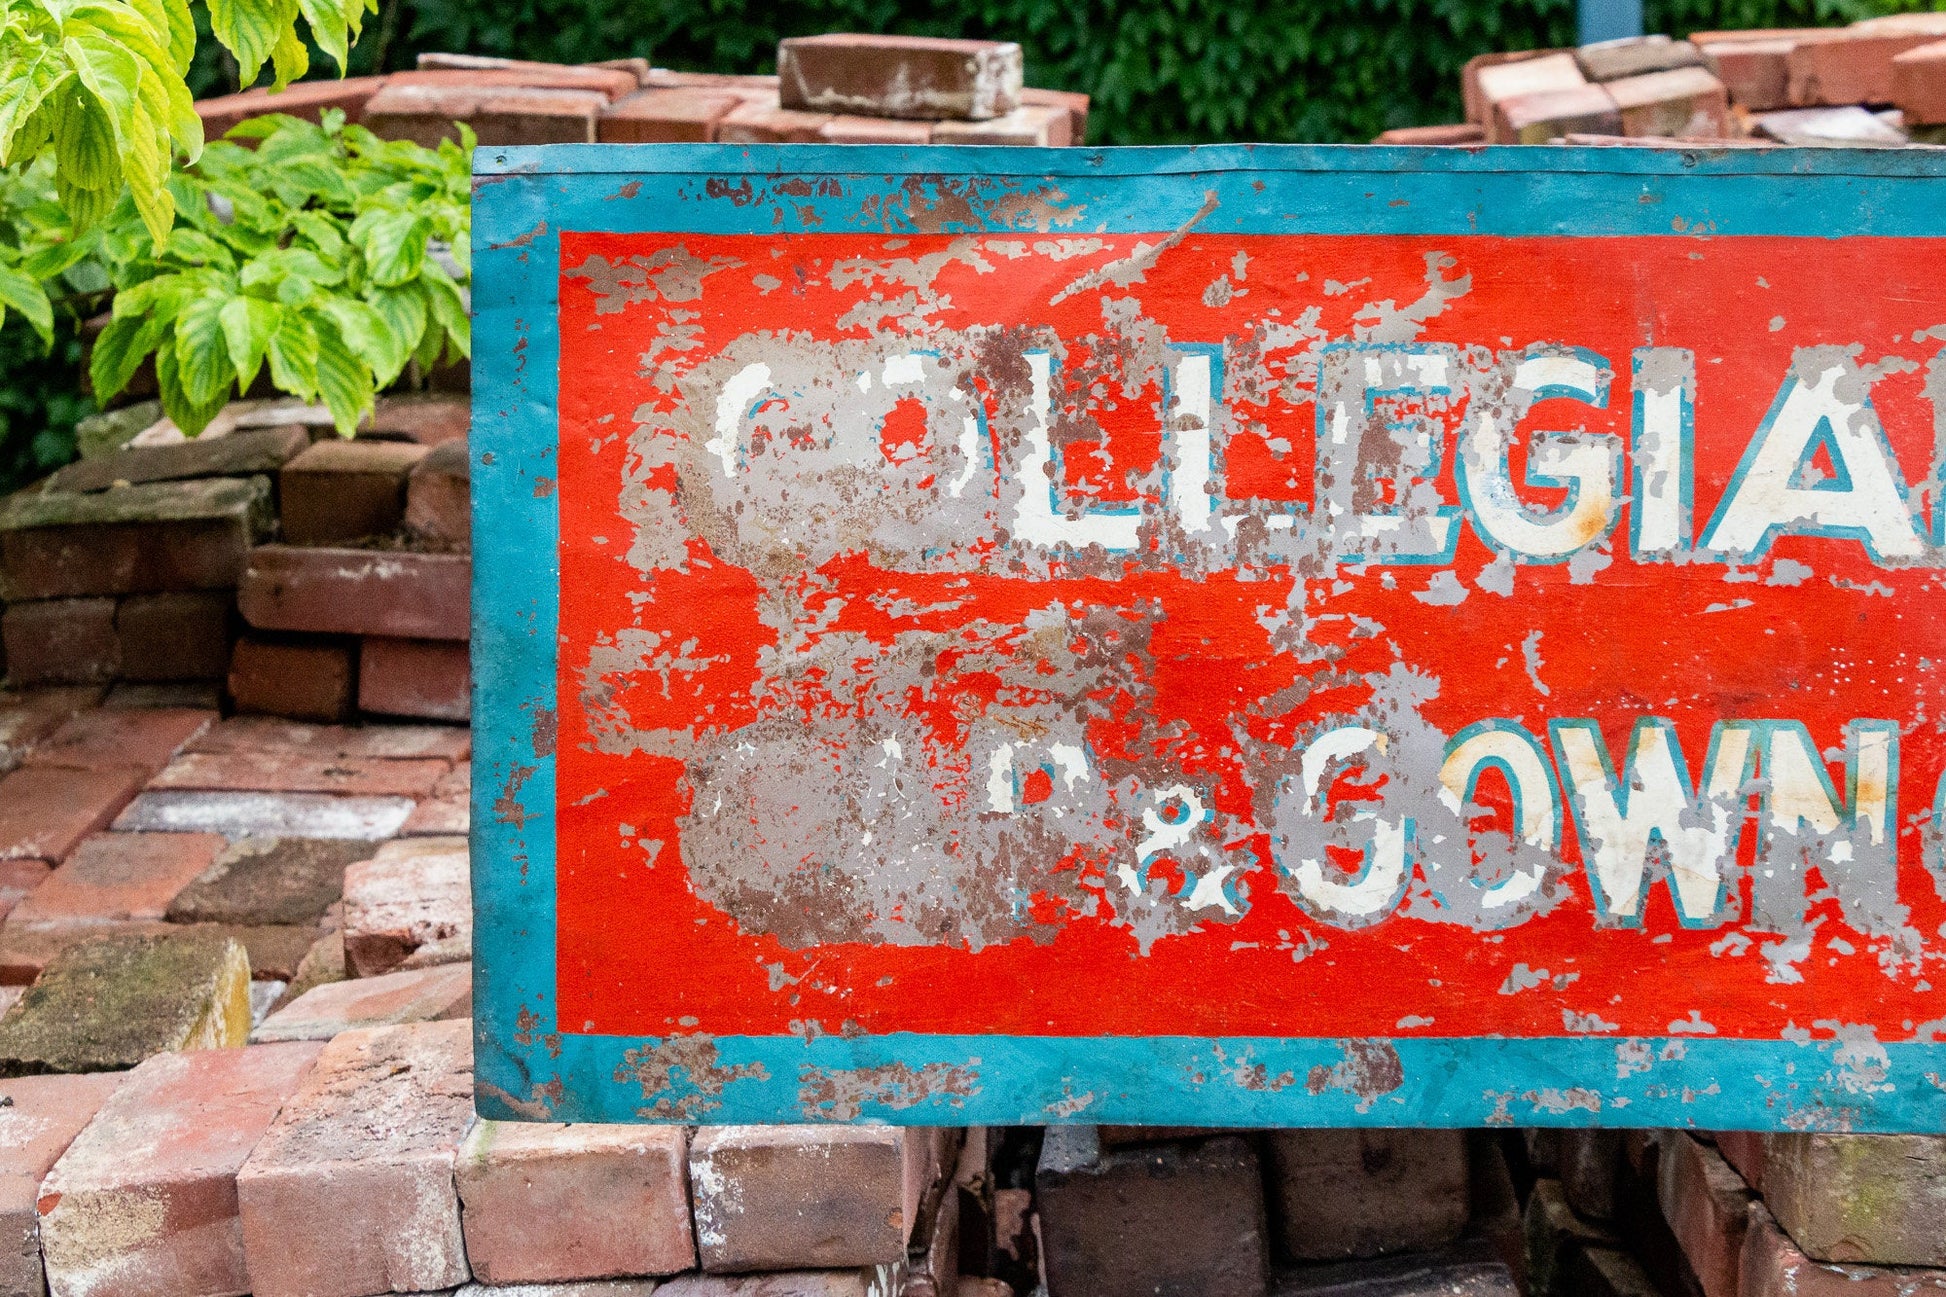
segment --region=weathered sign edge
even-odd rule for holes
[[[474,482],[475,773],[474,824],[476,1103],[486,1117],[564,1121],[872,1121],[905,1124],[1090,1121],[1255,1125],[1693,1125],[1702,1099],[1712,1128],[1935,1131],[1946,1127],[1946,1045],[1830,1039],[1802,1043],[1674,1037],[1266,1039],[886,1036],[628,1038],[564,1034],[554,1019],[553,828],[558,516],[553,495],[559,357],[555,317],[559,227],[641,231],[669,227],[679,192],[616,196],[586,182],[631,164],[612,149],[561,146],[476,153],[476,166],[532,166],[476,187]],[[1536,163],[1574,152],[1595,155],[1559,172],[1562,201],[1598,233],[1695,234],[1669,222],[1662,197],[1707,198],[1741,177],[1767,183],[1769,201],[1714,204],[1739,235],[1845,231],[1848,215],[1883,223],[1921,183],[1946,178],[1946,154],[1912,170],[1819,158],[1818,170],[1753,169],[1747,156],[1663,157],[1651,173],[1669,182],[1650,204],[1633,188],[1646,169],[1610,150],[1521,150]],[[1327,202],[1301,205],[1311,221],[1278,220],[1262,233],[1345,232],[1344,225],[1384,214],[1372,233],[1562,233],[1560,216],[1487,228],[1445,177],[1470,171],[1496,175],[1520,198],[1519,172],[1470,165],[1468,151],[1388,150],[1427,162],[1336,215]],[[833,173],[887,189],[930,162],[929,176],[974,174],[968,151],[661,146],[620,149],[643,160],[642,176],[748,175],[752,163],[776,161],[800,176],[828,157]],[[1023,167],[1000,152],[1053,163],[1057,152],[991,150],[979,172],[1103,180],[1144,173],[1175,181],[1145,195],[1143,230],[1171,229],[1205,183],[1226,184],[1209,166],[1180,167],[1176,150],[1147,151],[1090,174]],[[1946,234],[1946,204],[1910,201],[1893,234]],[[1355,172],[1305,170],[1292,180],[1340,200]],[[1293,149],[1323,166],[1374,153]],[[1261,149],[1245,172],[1276,169],[1273,149]],[[776,230],[768,212],[743,219],[752,233]],[[740,222],[718,203],[707,229]],[[1390,203],[1405,193],[1409,221]]]

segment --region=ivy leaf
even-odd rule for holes
[[[364,253],[372,281],[379,286],[394,287],[418,275],[426,263],[426,250],[431,232],[431,222],[420,213],[369,208],[354,221],[349,234],[350,239]]]
[[[44,345],[51,345],[53,337],[53,322],[51,305],[40,283],[30,275],[12,267],[0,266],[0,319],[4,319],[4,308],[11,307],[27,319],[41,338]]]
[[[316,333],[318,343],[317,370],[319,394],[332,415],[335,427],[341,436],[351,437],[363,416],[375,405],[375,386],[371,369],[362,362],[339,332],[334,322],[328,318],[320,321]]]
[[[256,297],[239,296],[222,305],[219,316],[231,364],[236,374],[239,391],[247,391],[254,382],[274,334],[282,323],[283,311],[275,304]]]

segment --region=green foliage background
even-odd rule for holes
[[[409,67],[419,51],[440,50],[570,62],[644,54],[663,66],[730,72],[771,72],[776,40],[786,35],[843,30],[1008,38],[1024,44],[1031,83],[1091,93],[1090,142],[1106,144],[1364,140],[1389,127],[1459,118],[1458,70],[1468,57],[1484,51],[1572,44],[1575,0],[1311,0],[1220,6],[1201,0],[623,0],[383,0],[350,55],[353,73]],[[65,323],[50,357],[16,318],[0,334],[0,487],[68,458],[74,419],[90,408],[77,397],[77,350]],[[1946,8],[1946,0],[1647,0],[1648,29],[1680,34],[1703,29],[1834,24],[1888,12]],[[237,89],[237,67],[211,40],[202,39],[188,79],[199,97]],[[197,3],[198,27],[207,38],[208,11]],[[314,76],[331,66],[313,49]]]
[[[1332,142],[1365,140],[1387,127],[1458,119],[1458,71],[1467,58],[1484,51],[1573,44],[1574,0],[1310,0],[1217,6],[1202,0],[619,0],[385,0],[351,57],[354,71],[408,66],[416,51],[434,49],[568,62],[648,54],[665,67],[760,73],[774,70],[774,44],[782,36],[834,29],[1015,39],[1024,44],[1031,83],[1092,94],[1091,143],[1112,144],[1190,143],[1235,140]],[[1703,29],[1836,24],[1875,14],[1941,7],[1941,0],[1647,0],[1648,29],[1680,34]]]

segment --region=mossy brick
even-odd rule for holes
[[[84,460],[113,452],[153,425],[164,416],[159,400],[147,400],[85,417],[77,422],[75,430],[78,451]]]
[[[186,832],[216,832],[232,838],[248,836],[298,836],[376,841],[394,835],[415,807],[411,799],[400,797],[371,797],[308,793],[218,792],[153,789],[137,796],[114,822],[117,829]]]
[[[314,924],[342,894],[345,867],[370,855],[370,847],[358,841],[293,837],[245,837],[228,844],[198,877],[178,893],[166,911],[170,921],[254,924]]]
[[[0,778],[0,857],[41,859],[54,864],[65,859],[86,836],[104,827],[127,805],[144,781],[141,772],[129,769],[79,770],[53,767],[23,766]]]
[[[235,1176],[255,1144],[314,1063],[320,1044],[301,1043],[170,1053],[154,1056],[136,1067],[55,1166],[40,1191],[41,1239],[50,1287],[62,1297],[198,1297],[247,1292],[250,1287],[236,1202]]]
[[[207,869],[225,845],[223,838],[212,834],[122,833],[108,832],[90,835],[10,916],[10,924],[33,926],[127,920],[162,920],[177,894]]]
[[[326,1045],[310,1075],[260,1140],[237,1178],[246,1254],[255,1297],[361,1297],[388,1292],[418,1292],[452,1287],[471,1278],[464,1252],[454,1173],[459,1147],[473,1120],[470,1020],[347,1030]]]
[[[55,492],[97,492],[118,486],[217,477],[244,477],[275,473],[312,443],[303,428],[287,426],[241,430],[216,438],[203,437],[167,445],[122,447],[114,452],[82,460],[54,472],[42,485],[43,490]]]
[[[471,1016],[471,963],[464,962],[348,980],[339,980],[316,985],[271,1012],[253,1031],[252,1041],[328,1040],[347,1030],[415,1022],[443,1021]]]
[[[239,607],[246,620],[259,629],[465,641],[469,635],[471,565],[469,555],[391,550],[265,545],[252,550],[238,586]]]
[[[0,1082],[0,1293],[7,1297],[40,1297],[45,1292],[37,1210],[40,1187],[48,1172],[125,1078],[121,1072],[27,1077]]]
[[[466,838],[426,838],[396,840],[380,845],[371,860],[352,865],[345,874],[344,932],[347,964],[355,976],[366,977],[390,971],[421,950],[436,948],[444,953],[443,963],[469,957],[472,926],[469,847]]]
[[[93,493],[20,491],[0,502],[0,596],[9,601],[234,587],[244,572],[249,548],[267,534],[272,519],[269,479],[259,476],[145,484]]]
[[[467,1253],[477,1279],[490,1283],[543,1282],[678,1273],[697,1264],[688,1199],[685,1131],[677,1126],[563,1124],[480,1120],[459,1153],[457,1176]],[[614,1230],[613,1220],[628,1219],[629,1230]]]
[[[1946,1136],[1779,1133],[1766,1137],[1763,1193],[1768,1208],[1799,1248],[1814,1261],[1892,1266],[1946,1266]]]
[[[1269,1187],[1285,1253],[1299,1260],[1338,1260],[1433,1248],[1455,1240],[1469,1219],[1468,1156],[1462,1131],[1333,1130],[1278,1130],[1268,1135]]]
[[[471,753],[471,737],[469,729],[442,725],[387,724],[360,726],[319,725],[261,716],[237,716],[216,724],[189,747],[197,752],[291,752],[335,759],[419,759],[436,757],[455,762],[465,762]]]
[[[203,932],[110,937],[71,946],[51,960],[38,979],[0,1021],[0,1075],[123,1070],[165,1051],[230,1047],[244,1044],[250,1027],[249,966],[244,946],[229,938]]]
[[[150,776],[164,767],[175,753],[198,737],[218,716],[213,710],[186,708],[93,710],[74,717],[54,732],[29,755],[25,764],[79,769],[132,768]]]
[[[1741,1286],[1739,1297],[1946,1297],[1946,1270],[1822,1263],[1808,1257],[1779,1226],[1761,1201],[1752,1202],[1740,1268]]]

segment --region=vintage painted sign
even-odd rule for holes
[[[475,591],[478,1065],[483,1112],[561,1120],[1661,1125],[1916,1130],[1946,1125],[1946,858],[1939,835],[1946,663],[1946,165],[1933,153],[1264,149],[1045,151],[651,146],[481,150],[476,156]]]

